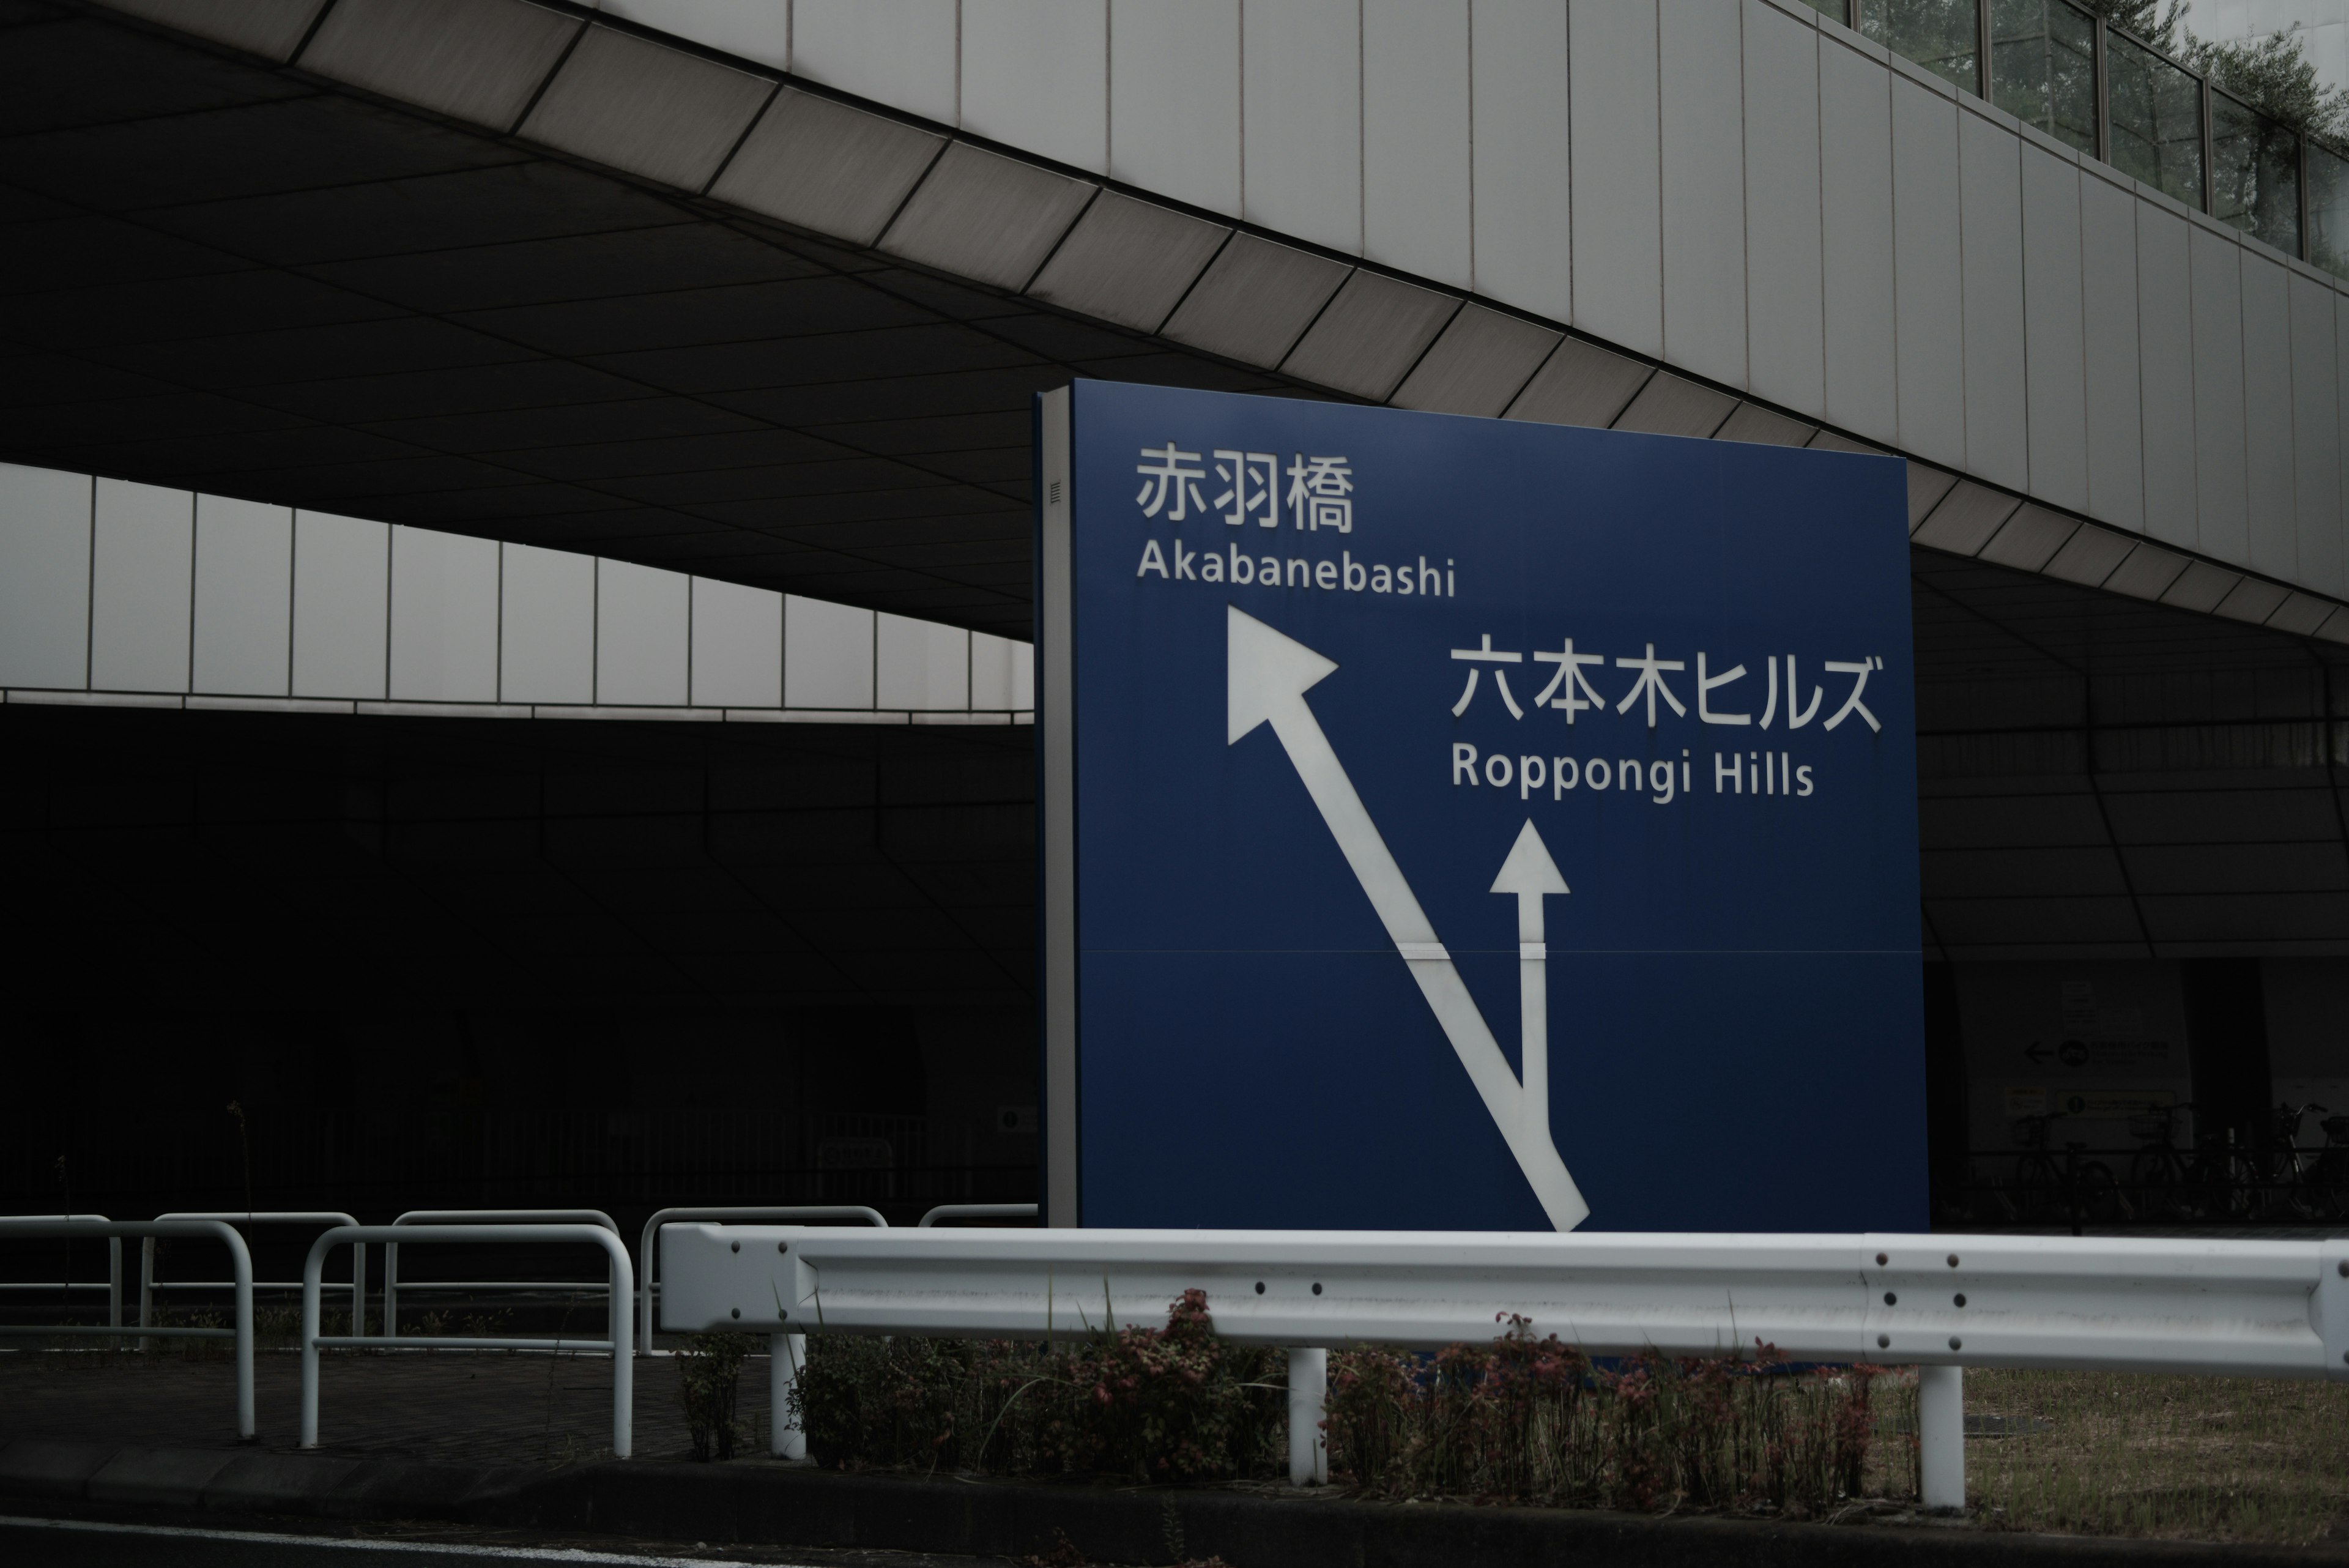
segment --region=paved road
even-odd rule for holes
[[[15,1568],[536,1568],[544,1564],[585,1564],[591,1568],[719,1568],[719,1564],[761,1568],[986,1568],[981,1560],[871,1552],[848,1552],[689,1546],[636,1548],[521,1544],[508,1534],[502,1539],[430,1538],[387,1539],[21,1517],[0,1519],[0,1561]]]

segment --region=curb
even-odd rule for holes
[[[243,1450],[130,1448],[16,1440],[0,1449],[0,1500],[119,1504],[337,1520],[417,1520],[663,1540],[999,1557],[1050,1553],[1064,1539],[1094,1563],[1151,1564],[1216,1556],[1237,1568],[1451,1568],[1465,1560],[1485,1568],[1549,1568],[1560,1563],[1643,1568],[1782,1568],[1785,1565],[2027,1568],[2154,1562],[2174,1568],[2280,1568],[2349,1562],[2344,1551],[1994,1532],[1903,1525],[1846,1527],[1699,1518],[1663,1519],[1580,1510],[1366,1503],[1307,1495],[1283,1499],[1206,1490],[1141,1490],[833,1473],[762,1464],[693,1465],[609,1460],[574,1467],[473,1467]]]

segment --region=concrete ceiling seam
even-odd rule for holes
[[[1139,332],[1170,296],[1177,302],[1154,330],[1173,342],[1340,394],[1414,408],[1593,424],[1666,433],[1787,442],[1806,429],[1817,447],[1882,451],[1742,393],[1575,335],[1560,324],[1200,213],[878,107],[620,21],[534,0],[334,0],[247,9],[202,0],[129,0],[106,7],[292,63],[302,72],[546,146],[683,195],[717,202]],[[2324,597],[2141,540],[2098,581],[2086,575],[2114,554],[2082,536],[2108,526],[1910,459],[1913,535],[1920,545],[2131,594],[2172,556],[2185,565],[2157,590],[2171,605],[2349,643],[2349,607]],[[1130,266],[1138,251],[1160,265]]]

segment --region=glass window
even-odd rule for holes
[[[2339,276],[2349,277],[2349,161],[2313,143],[2308,149],[2309,205],[2309,260]]]
[[[1860,0],[1860,30],[1864,36],[1930,70],[1966,91],[1979,91],[1978,0]]]
[[[2079,151],[2095,153],[2095,23],[2093,17],[2064,0],[1991,0],[1993,101],[2001,108]]]
[[[2120,170],[2195,208],[2202,208],[2202,159],[2199,83],[2192,75],[2116,32],[2108,32],[2108,89],[2110,161]]]
[[[1848,0],[1809,0],[1809,4],[1816,9],[1835,20],[1849,25]]]
[[[2299,254],[2298,179],[2298,139],[2292,131],[2226,95],[2214,91],[2211,97],[2212,174],[2213,215],[2290,254]]]

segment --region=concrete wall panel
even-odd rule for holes
[[[1961,204],[1966,458],[1971,472],[2013,488],[2023,489],[2030,482],[2019,139],[2004,128],[1962,108],[1958,116]]]
[[[2292,326],[2286,267],[2247,246],[2240,251],[2244,381],[2245,448],[2249,533],[2249,564],[2260,571],[2290,581],[2297,569]]]
[[[793,596],[786,596],[784,614],[784,702],[790,708],[871,709],[874,699],[874,612]]]
[[[2333,358],[2335,294],[2329,286],[2296,274],[2289,281],[2296,533],[2296,579],[2326,594],[2349,594],[2344,574],[2341,480],[2341,447],[2337,386]]]
[[[1880,65],[1823,32],[1819,46],[1826,402],[1826,419],[1858,434],[1890,444],[1899,438],[1892,137],[1889,76]]]
[[[2102,520],[2137,531],[2144,527],[2143,416],[2139,394],[2139,340],[2135,197],[2106,180],[2088,173],[2080,180],[2082,337],[2085,363],[2085,409],[2088,510]]]
[[[1746,313],[1750,387],[1759,396],[1817,418],[1826,409],[1818,56],[1817,31],[1762,0],[1744,0],[1744,111]]]
[[[607,559],[597,562],[595,573],[596,610],[594,628],[595,671],[595,702],[610,704],[678,706],[689,701],[691,579],[683,574]]]
[[[1030,150],[1064,164],[1105,173],[1109,156],[1109,0],[961,0],[961,126],[975,134]]]
[[[200,493],[196,499],[191,691],[203,693],[283,696],[289,693],[294,516],[288,508]]]
[[[595,701],[596,562],[594,557],[507,543],[502,546],[499,697],[502,701],[556,704],[589,704]]]
[[[2023,330],[2026,358],[2029,490],[2042,499],[2078,512],[2088,505],[2088,453],[2084,333],[2081,177],[2077,165],[2026,142],[2021,147],[2023,282]]]
[[[87,684],[89,638],[92,481],[88,475],[0,463],[0,686],[79,690]]]
[[[697,576],[691,583],[691,703],[702,706],[757,708],[782,705],[783,599],[779,593]]]
[[[1744,86],[1742,10],[1710,0],[1658,0],[1658,48],[1665,358],[1717,382],[1743,388],[1747,379],[1745,300],[1746,252],[1743,145]]]
[[[882,612],[877,618],[874,633],[875,707],[908,711],[963,711],[969,707],[969,634],[959,628]]]
[[[1110,15],[1110,173],[1114,179],[1235,218],[1241,213],[1240,0],[1191,0],[1171,6],[1159,0],[1112,0]]]
[[[292,694],[297,697],[382,700],[387,694],[390,579],[390,530],[385,524],[305,511],[295,516]]]
[[[1608,4],[1577,5],[1571,12],[1569,104],[1570,108],[1574,324],[1633,351],[1661,357],[1663,348],[1656,0],[1609,0]]]
[[[391,529],[391,629],[389,697],[396,701],[494,702],[499,693],[501,554],[497,542],[405,526]]]
[[[1460,288],[1474,286],[1469,0],[1361,0],[1362,254],[1371,260]]]
[[[1964,309],[1966,291],[1961,258],[1958,108],[1940,95],[1897,74],[1891,80],[1894,207],[1899,443],[1908,451],[1957,467],[1967,462]]]
[[[1568,28],[1567,0],[1479,0],[1471,9],[1475,288],[1485,296],[1563,322],[1572,317],[1569,168]]]
[[[2247,561],[2249,548],[2245,455],[2242,307],[2240,244],[2197,223],[2190,229],[2189,244],[2199,532],[2192,545],[2228,560]]]
[[[793,70],[810,80],[950,126],[958,121],[958,0],[794,0],[792,17]]]
[[[1361,247],[1361,74],[1360,0],[1285,0],[1243,8],[1244,217],[1283,234],[1354,254]]]
[[[2141,197],[2137,202],[2140,396],[2145,470],[2145,524],[2147,532],[2164,542],[2192,546],[2197,539],[2193,305],[2187,220]]]

